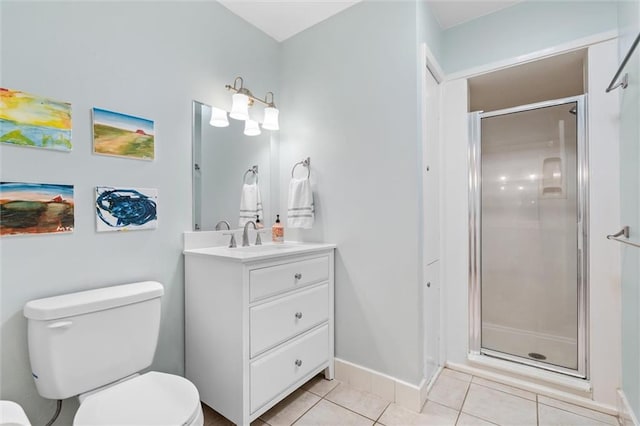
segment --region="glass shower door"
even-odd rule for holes
[[[583,377],[585,369],[584,349],[585,330],[583,280],[585,242],[584,209],[586,192],[583,180],[584,149],[581,143],[583,111],[582,97],[568,99],[479,114],[479,141],[476,145],[477,201],[475,222],[477,237],[475,258],[478,293],[477,309],[478,314],[479,353]]]

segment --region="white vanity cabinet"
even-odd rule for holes
[[[185,250],[185,353],[186,377],[197,386],[202,401],[235,423],[241,425],[247,425],[323,369],[328,379],[333,379],[334,351],[334,246],[327,244],[295,244],[281,249],[275,246],[228,249],[220,248]]]

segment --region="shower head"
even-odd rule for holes
[[[569,114],[570,113],[574,115],[578,114],[577,113],[577,108],[575,105],[573,108],[569,110]]]

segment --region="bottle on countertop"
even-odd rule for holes
[[[276,243],[283,243],[284,241],[284,228],[280,221],[279,216],[280,215],[277,215],[277,219],[272,227],[272,241]]]
[[[260,220],[259,217],[259,215],[256,215],[256,219],[255,223],[256,225],[256,229],[263,229],[264,227],[264,226]]]

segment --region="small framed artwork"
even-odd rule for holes
[[[66,185],[39,183],[5,182],[0,182],[0,236],[15,235],[23,235],[53,233],[66,233],[73,232],[74,226],[74,185]]]
[[[97,231],[100,232],[157,229],[157,214],[157,189],[141,188],[134,188],[98,186],[96,190],[96,217]]]
[[[92,108],[93,126],[93,149],[96,154],[146,160],[153,160],[155,155],[154,140],[154,121],[98,108]]]
[[[15,90],[0,88],[0,143],[24,147],[41,148],[68,152],[72,150],[71,136],[72,132],[71,109],[71,104]]]

